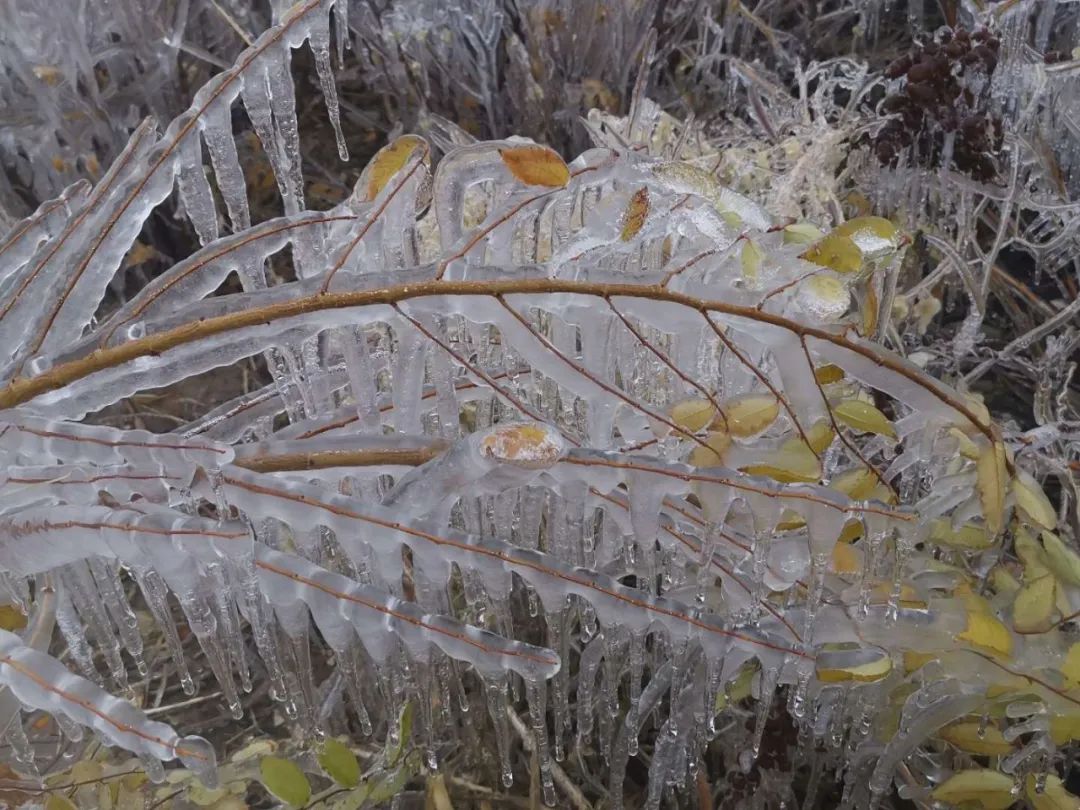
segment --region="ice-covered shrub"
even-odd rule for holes
[[[309,0],[292,8],[161,133],[148,120],[97,185],[72,185],[0,241],[0,453],[0,586],[33,617],[27,636],[0,634],[6,737],[20,772],[44,766],[21,712],[48,711],[71,740],[86,726],[139,756],[155,779],[173,759],[213,783],[215,747],[153,719],[123,698],[148,668],[136,607],[152,616],[183,691],[194,691],[193,660],[206,664],[232,717],[243,716],[246,692],[265,683],[303,741],[348,728],[339,706],[349,706],[359,733],[413,742],[431,773],[456,743],[488,728],[496,756],[490,788],[513,784],[518,735],[533,750],[545,802],[576,788],[560,764],[572,750],[619,807],[632,758],[649,773],[633,803],[656,809],[665,796],[742,773],[757,773],[759,804],[815,806],[821,781],[837,779],[842,807],[871,807],[896,795],[924,804],[1072,806],[1059,778],[1077,728],[1078,650],[1068,629],[1080,601],[1080,569],[1067,492],[1054,507],[1028,462],[1070,427],[1025,433],[1000,427],[975,396],[945,384],[886,346],[906,236],[885,218],[856,217],[828,231],[776,217],[672,149],[634,148],[645,99],[595,133],[599,144],[567,163],[551,149],[520,138],[467,144],[434,161],[427,141],[405,134],[374,156],[345,202],[323,213],[305,206],[289,49],[310,41],[332,119],[337,119],[329,17],[345,7]],[[126,398],[253,358],[265,361],[269,382],[165,434],[103,426],[90,417]],[[98,306],[148,214],[177,190],[203,246],[110,313]],[[272,160],[284,215],[253,224],[231,126],[238,99]],[[72,669],[44,651],[54,620]],[[280,281],[266,267],[286,255],[294,276]],[[777,742],[766,737],[778,722],[795,730]]]

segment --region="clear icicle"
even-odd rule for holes
[[[195,686],[187,665],[186,656],[168,605],[167,588],[161,576],[153,570],[143,570],[136,568],[133,572],[145,600],[159,627],[164,633],[166,643],[175,667],[184,693],[190,696],[195,693]]]
[[[339,158],[343,161],[348,161],[349,157],[340,121],[340,109],[331,62],[330,45],[330,21],[328,16],[317,14],[313,19],[309,34],[309,40],[315,62],[316,68],[331,124],[334,132]],[[339,0],[334,6],[338,7],[344,5],[345,0]]]
[[[489,713],[494,726],[500,763],[501,781],[504,787],[509,788],[513,785],[514,780],[510,752],[510,734],[509,721],[507,715],[508,709],[508,689],[505,677],[492,679],[485,678],[484,683]]]
[[[526,694],[539,764],[541,782],[545,804],[552,807],[556,805],[556,797],[553,780],[551,756],[548,744],[546,709],[546,685],[544,681],[531,679],[526,682]]]

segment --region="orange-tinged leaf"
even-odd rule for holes
[[[633,195],[623,217],[623,224],[620,237],[622,241],[629,241],[640,232],[649,214],[651,206],[648,188],[643,186],[637,191]]]
[[[427,141],[417,135],[403,135],[378,151],[365,168],[366,182],[366,199],[370,201],[375,199],[394,175],[403,168],[409,159],[419,150],[428,151]]]
[[[548,147],[536,145],[525,145],[499,149],[501,158],[513,176],[524,184],[554,188],[560,188],[566,186],[570,178],[570,173],[566,164],[556,152]]]
[[[551,466],[561,457],[565,448],[561,439],[554,430],[543,425],[528,423],[514,423],[498,426],[482,439],[479,450],[483,456],[502,462],[529,469],[541,469]]]
[[[998,439],[982,449],[976,463],[977,487],[985,523],[989,532],[993,535],[1000,533],[1003,527],[1007,472],[1004,444]]]

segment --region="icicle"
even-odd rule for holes
[[[166,585],[158,573],[152,570],[135,568],[133,573],[145,600],[159,628],[163,631],[166,643],[178,674],[183,692],[189,696],[195,694],[195,686],[187,665],[186,657],[168,605]]]
[[[645,633],[635,631],[630,634],[629,659],[630,674],[629,695],[629,707],[626,719],[626,724],[630,732],[627,741],[628,756],[635,756],[638,751],[638,736],[636,731],[638,724],[638,714],[645,655]]]
[[[178,184],[185,211],[192,223],[202,245],[206,245],[218,238],[217,214],[211,190],[205,174],[202,159],[202,143],[197,130],[193,130],[182,141],[179,152],[180,162]]]
[[[83,676],[92,682],[101,685],[102,679],[93,662],[93,653],[87,640],[82,622],[80,621],[66,589],[61,587],[58,591],[56,616],[57,624],[72,656]]]
[[[745,773],[749,773],[757,759],[760,752],[761,744],[772,709],[773,698],[778,684],[780,672],[779,667],[763,665],[760,676],[760,683],[756,718],[752,742],[750,748],[742,752],[739,759],[740,766]]]
[[[191,630],[196,636],[221,689],[233,719],[240,719],[243,715],[243,711],[226,655],[219,640],[217,623],[210,608],[202,595],[193,592],[178,594],[180,603]]]
[[[122,642],[129,653],[140,676],[147,674],[147,667],[143,657],[143,645],[138,626],[138,621],[128,602],[118,575],[117,569],[100,558],[95,557],[88,560],[89,568],[105,606],[118,628]]]
[[[113,627],[101,605],[101,600],[85,563],[79,562],[65,567],[63,579],[69,590],[73,602],[90,634],[94,639],[107,664],[111,676],[121,691],[126,693],[129,689],[126,668],[120,655],[120,644],[113,631]]]
[[[535,747],[539,761],[539,766],[544,802],[549,806],[556,806],[556,800],[552,772],[551,755],[548,747],[546,709],[546,685],[543,681],[530,679],[526,683],[526,691],[534,737]]]
[[[9,744],[14,759],[28,775],[36,776],[38,772],[35,760],[34,750],[25,733],[21,712],[16,711],[14,717],[2,735],[3,740]]]
[[[345,686],[360,724],[362,733],[366,736],[370,736],[374,729],[363,696],[363,680],[361,672],[360,648],[354,645],[338,657],[337,663],[344,673]]]
[[[215,103],[205,110],[201,119],[203,137],[214,169],[218,187],[228,212],[233,232],[238,233],[251,226],[245,179],[239,161],[232,129],[231,112],[228,105]]]
[[[335,136],[339,158],[343,161],[348,161],[349,157],[341,127],[339,102],[337,95],[334,76],[330,60],[330,18],[322,14],[315,14],[309,30],[309,41],[330,120]],[[339,59],[343,33],[339,30],[338,35]],[[339,0],[335,4],[335,10],[345,4],[347,0]],[[341,24],[340,17],[337,21],[339,28]]]
[[[241,630],[235,602],[231,588],[227,581],[225,569],[218,562],[206,566],[206,573],[212,579],[215,611],[222,644],[230,660],[230,669],[238,674],[242,691],[249,694],[253,688],[245,653],[245,643]]]
[[[513,785],[514,780],[511,762],[510,749],[510,733],[507,712],[508,689],[505,678],[498,678],[492,679],[484,678],[484,686],[487,698],[488,710],[494,726],[500,762],[501,774],[501,781],[504,787],[509,788]]]

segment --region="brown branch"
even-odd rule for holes
[[[744,318],[776,327],[800,337],[811,337],[855,353],[927,390],[935,398],[962,415],[991,441],[995,434],[957,394],[933,385],[923,373],[906,367],[900,359],[884,349],[854,343],[846,336],[748,307],[721,301],[709,301],[659,287],[543,278],[488,280],[432,280],[373,289],[314,294],[197,320],[115,346],[95,351],[86,356],[60,363],[33,377],[16,378],[0,390],[0,408],[13,408],[47,392],[54,391],[90,375],[142,357],[150,357],[213,336],[316,312],[393,303],[435,296],[474,296],[539,295],[563,293],[603,298],[625,296],[679,304],[700,312],[719,334],[720,330],[707,315],[714,312]]]
[[[445,445],[434,442],[431,447],[411,450],[378,449],[354,450],[335,450],[300,452],[239,458],[231,462],[234,466],[261,473],[327,469],[337,467],[385,466],[420,466],[435,458],[445,449]]]

